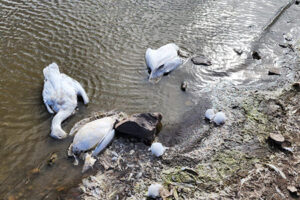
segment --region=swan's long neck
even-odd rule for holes
[[[61,128],[61,123],[71,115],[74,110],[75,109],[69,109],[65,110],[59,110],[59,111],[54,117],[52,121],[51,130],[51,136],[57,139],[61,139],[67,137],[67,133]]]

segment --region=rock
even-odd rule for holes
[[[290,193],[296,195],[297,195],[297,191],[298,191],[296,187],[294,186],[288,186],[287,188]]]
[[[286,41],[292,41],[293,39],[293,37],[291,33],[286,33],[288,34],[284,34],[283,36]]]
[[[130,136],[142,139],[143,141],[147,143],[151,143],[154,141],[155,135],[156,133],[157,135],[158,126],[162,119],[162,114],[160,113],[142,113],[140,114],[135,114],[128,118],[116,124],[115,127],[116,132],[120,134],[124,134]]]
[[[189,53],[185,51],[184,51],[181,49],[178,50],[178,55],[184,58],[188,58],[189,57]]]
[[[268,71],[268,75],[281,75],[280,70],[276,68],[273,68]]]
[[[296,0],[295,3],[297,5],[299,5],[300,4],[300,0]]]
[[[285,139],[284,138],[281,134],[278,134],[270,133],[269,138],[271,140],[277,144],[282,144],[283,143]]]
[[[262,59],[261,58],[261,57],[258,52],[254,51],[252,53],[252,58],[258,60]]]
[[[236,54],[237,52],[237,55],[241,55],[243,52],[243,50],[239,48],[235,48],[233,49]]]
[[[187,84],[184,80],[181,84],[181,89],[182,91],[186,91],[187,85]]]
[[[51,166],[54,164],[57,159],[57,154],[56,153],[52,153],[48,161],[47,162],[48,165]]]
[[[31,172],[29,173],[33,174],[37,174],[41,171],[40,170],[39,168],[35,168],[29,171]]]
[[[296,82],[292,84],[292,87],[297,90],[300,91],[300,82]]]
[[[212,65],[211,61],[206,58],[205,56],[201,55],[199,56],[194,57],[190,60],[196,65],[201,65],[208,66]]]

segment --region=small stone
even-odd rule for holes
[[[64,190],[65,188],[62,186],[60,186],[55,189],[59,192],[60,192]]]
[[[237,52],[237,55],[241,55],[243,52],[244,51],[239,48],[235,48],[233,49],[236,54]]]
[[[297,194],[297,190],[298,191],[296,187],[294,186],[288,186],[287,188],[290,193],[293,194]]]
[[[288,34],[284,34],[283,36],[286,41],[292,41],[293,37],[292,37],[291,33],[286,33]]]
[[[196,65],[201,65],[208,66],[212,65],[211,61],[206,58],[205,56],[201,55],[199,56],[194,57],[190,60]]]
[[[40,170],[39,168],[35,168],[31,170],[30,173],[33,174],[37,174],[41,171]]]
[[[57,158],[58,157],[56,153],[52,153],[48,161],[47,162],[49,166],[51,166],[56,162]]]
[[[300,90],[300,82],[296,82],[292,84],[292,87],[296,89],[296,90]]]
[[[274,69],[270,69],[268,72],[268,75],[281,75],[280,70],[276,68],[272,68]]]
[[[184,58],[188,58],[189,57],[189,53],[180,49],[179,51],[178,49],[178,55]]]
[[[261,57],[258,52],[254,51],[252,53],[252,58],[258,60],[262,59],[261,58]]]
[[[285,139],[284,138],[281,134],[278,134],[270,133],[269,138],[270,139],[276,143],[278,144],[282,144],[283,143]]]
[[[181,84],[181,89],[182,91],[186,91],[187,85],[187,84],[184,80]]]
[[[133,150],[132,150],[128,153],[131,155],[133,155],[135,151]]]
[[[279,46],[283,48],[287,48],[288,46],[288,44],[282,43],[284,44],[279,44]]]

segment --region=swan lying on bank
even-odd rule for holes
[[[53,63],[48,66],[44,68],[43,72],[44,76],[44,86],[42,96],[43,94],[43,100],[49,113],[53,114],[56,113],[52,121],[51,130],[51,136],[57,139],[61,139],[66,137],[67,133],[61,128],[61,123],[71,115],[74,111],[77,105],[77,95],[82,96],[85,105],[89,102],[88,96],[85,91],[80,84],[80,83],[65,74],[60,73],[58,65],[55,63]]]
[[[179,47],[175,44],[174,43],[170,43],[163,46],[158,49],[154,50],[150,48],[149,47],[146,51],[145,58],[147,66],[151,71],[149,78],[150,80],[156,78],[157,78],[172,71],[178,67],[182,64],[183,64],[183,60],[178,56]]]
[[[75,165],[79,164],[77,158],[78,156],[82,157],[82,153],[89,151],[92,153],[87,153],[83,154],[84,164],[82,171],[83,173],[88,169],[93,166],[96,160],[97,155],[110,144],[114,137],[115,133],[114,125],[115,125],[117,121],[125,119],[127,116],[125,113],[112,111],[107,113],[99,113],[92,117],[84,119],[76,123],[70,132],[71,137],[76,133],[72,143],[69,148],[68,153],[69,156],[74,156],[75,160]]]

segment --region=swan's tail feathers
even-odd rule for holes
[[[55,63],[53,63],[49,65],[43,69],[43,72],[45,79],[49,79],[48,80],[60,74],[59,68],[57,64]]]
[[[115,131],[113,128],[111,131],[106,134],[104,138],[98,145],[92,153],[92,156],[96,157],[96,156],[110,144],[113,139],[115,135]]]
[[[88,104],[89,103],[89,99],[85,91],[81,85],[80,83],[73,79],[74,87],[76,88],[77,94],[78,95],[82,97],[84,102],[84,104]]]

